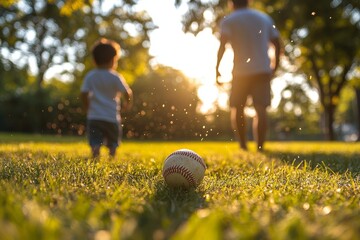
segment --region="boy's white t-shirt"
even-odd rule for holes
[[[220,26],[221,30],[221,34],[227,37],[234,51],[234,61],[233,74],[237,76],[261,73],[271,73],[270,60],[268,52],[270,40],[279,37],[279,33],[274,24],[273,20],[268,15],[253,9],[246,8],[244,9],[240,9],[235,11],[223,19]]]
[[[81,88],[81,92],[89,92],[89,107],[87,115],[87,120],[102,120],[116,123],[120,122],[120,93],[126,92],[129,87],[123,78],[116,72],[111,70],[105,69],[94,69],[89,72],[85,77]]]

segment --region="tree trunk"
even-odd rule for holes
[[[334,119],[335,106],[331,103],[326,106],[325,107],[324,111],[325,121],[325,128],[326,138],[327,140],[332,141],[336,140],[335,136],[335,132],[333,127]]]

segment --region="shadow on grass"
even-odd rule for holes
[[[317,152],[313,152],[309,154],[299,154],[284,152],[276,152],[271,151],[264,154],[270,157],[277,158],[285,163],[297,166],[302,166],[305,164],[312,169],[319,168],[328,171],[341,174],[346,173],[350,173],[354,176],[360,176],[360,153],[331,153]]]
[[[177,230],[194,212],[207,206],[203,192],[197,189],[171,189],[162,181],[160,181],[155,184],[156,188],[155,193],[149,196],[142,212],[137,217],[137,226],[131,237],[133,239],[169,239]]]

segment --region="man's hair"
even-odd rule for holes
[[[92,49],[92,55],[96,65],[102,65],[110,63],[114,58],[115,57],[120,55],[120,45],[114,41],[103,38],[99,39],[94,45]]]
[[[248,6],[249,1],[247,0],[232,0],[233,4],[233,5],[235,8],[240,7],[244,7]]]

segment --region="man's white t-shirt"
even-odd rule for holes
[[[89,107],[87,115],[87,120],[102,120],[116,123],[120,122],[120,93],[125,92],[129,87],[125,81],[117,72],[106,69],[94,69],[89,72],[85,77],[81,88],[81,92],[89,92]]]
[[[270,60],[268,53],[269,46],[271,39],[279,38],[279,33],[274,24],[273,20],[267,15],[256,10],[246,8],[242,9],[238,9],[223,19],[220,26],[222,35],[226,36],[232,47],[234,52],[234,63],[233,74],[236,76],[248,75],[260,73],[271,73]]]

